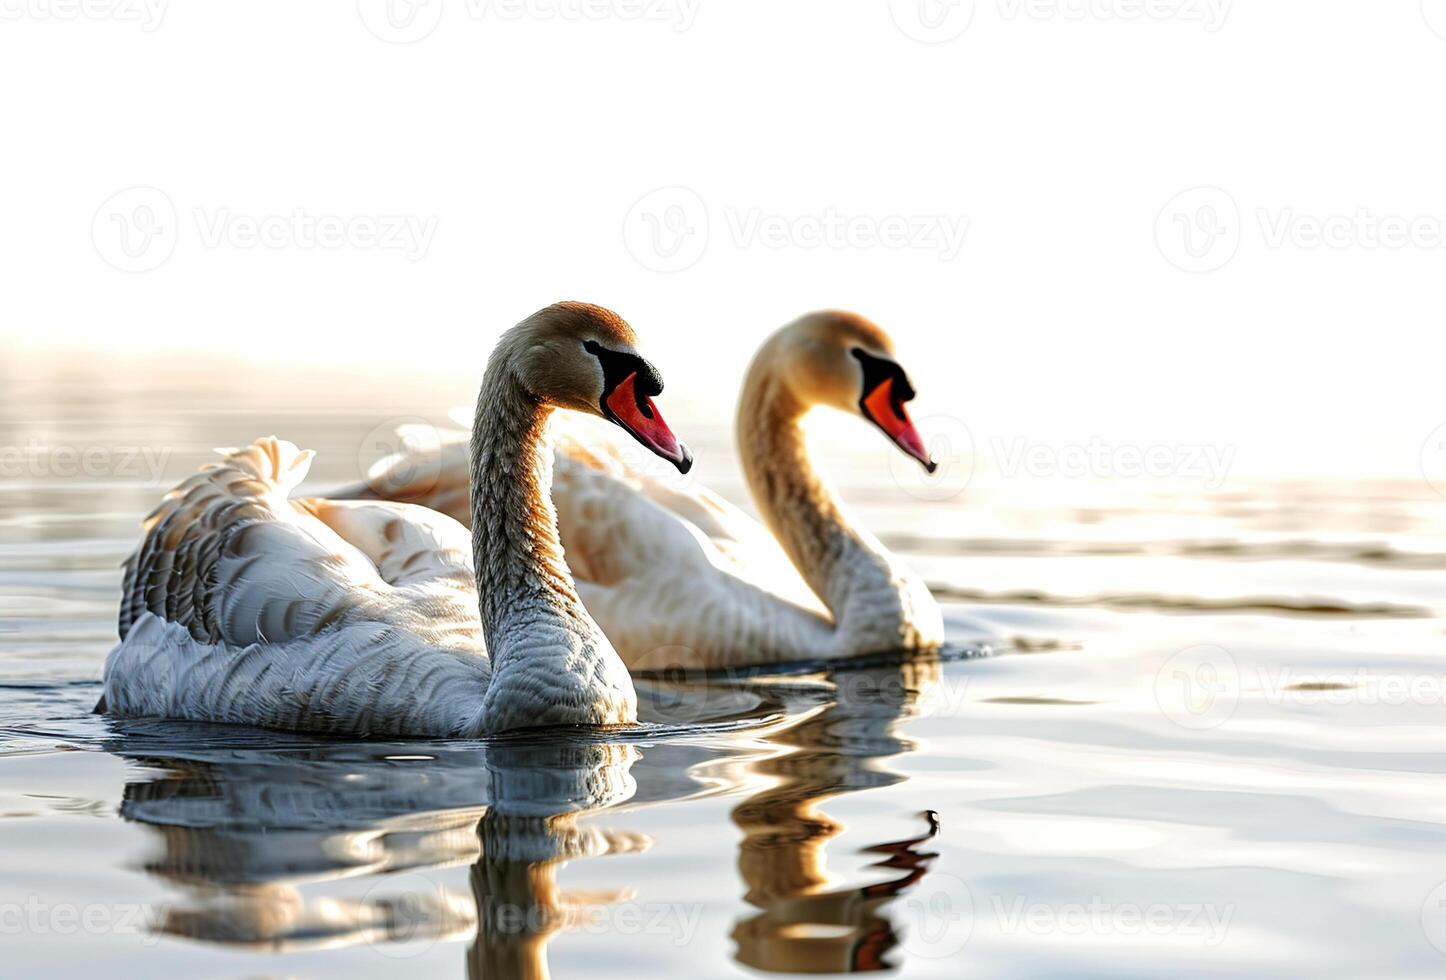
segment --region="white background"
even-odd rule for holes
[[[637,327],[680,412],[728,418],[742,365],[764,333],[812,307],[853,307],[890,329],[921,394],[919,412],[953,414],[983,437],[1232,445],[1240,471],[1412,474],[1420,468],[1423,441],[1445,418],[1442,306],[1446,244],[1375,247],[1353,230],[1338,246],[1271,245],[1267,227],[1285,211],[1321,220],[1366,211],[1439,229],[1446,220],[1446,2],[1147,0],[896,0],[573,0],[393,2],[410,27],[390,30],[384,0],[322,4],[0,0],[1,333],[7,347],[117,350],[140,356],[196,349],[293,367],[311,362],[451,376],[476,373],[498,330],[557,298],[579,298],[614,306]],[[295,212],[352,221],[404,216],[436,225],[424,256],[354,240],[328,246],[205,244],[202,226],[229,215],[256,221]],[[809,229],[831,214],[874,228],[896,215],[918,224],[968,219],[968,235],[956,256],[906,244],[815,240]],[[136,185],[161,193],[157,242],[128,271],[116,237],[136,215]],[[673,256],[646,254],[652,222],[684,239]],[[751,217],[787,226],[780,242],[739,234]],[[1192,258],[1180,238],[1189,224],[1219,232]]]

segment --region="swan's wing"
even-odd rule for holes
[[[562,536],[568,564],[576,577],[588,582],[617,583],[617,568],[639,567],[644,556],[656,553],[656,515],[649,509],[628,506],[637,498],[650,502],[689,529],[686,537],[673,539],[677,548],[693,548],[692,534],[701,534],[712,562],[729,569],[735,575],[794,603],[822,613],[821,605],[770,532],[750,516],[715,493],[682,476],[608,422],[571,412],[556,412],[551,423],[557,462],[552,496],[560,511],[585,515],[589,534],[569,533],[582,524],[563,520]],[[373,466],[365,484],[343,489],[334,497],[409,502],[437,510],[470,527],[468,435],[465,431],[417,427],[397,430],[400,450]],[[604,475],[608,480],[582,480],[574,477],[588,471]]]
[[[320,498],[306,498],[295,502],[364,554],[384,581],[397,588],[427,584],[448,583],[470,590],[475,588],[475,574],[471,552],[472,544],[470,530],[445,514],[421,505],[383,501],[335,500]]]
[[[551,432],[557,454],[606,474],[685,520],[711,539],[726,540],[744,538],[749,534],[748,524],[756,524],[742,512],[644,448],[613,424],[574,413],[556,413]]]
[[[550,425],[556,451],[628,482],[633,489],[677,513],[713,539],[749,539],[757,523],[719,497],[707,491],[688,492],[659,477],[660,468],[672,469],[622,434],[612,424],[571,412],[556,412]],[[469,438],[467,431],[406,424],[398,427],[396,435],[400,449],[371,466],[364,483],[335,492],[333,498],[380,500],[416,503],[447,514],[470,527],[468,497],[470,485]]]
[[[445,737],[476,736],[482,732],[483,700],[490,681],[490,666],[485,656],[441,650],[412,631],[362,619],[279,643],[235,644],[199,641],[183,626],[143,611],[107,659],[101,710],[123,717],[154,717],[259,726],[293,731]]]
[[[315,633],[348,617],[384,584],[369,561],[322,522],[289,501],[286,494],[305,476],[313,455],[275,438],[261,440],[206,467],[169,492],[143,524],[143,541],[126,562],[119,626],[123,640],[143,611],[186,628],[196,640],[243,645],[256,642],[275,642]]]
[[[312,455],[275,438],[262,440],[207,467],[172,491],[146,520],[143,542],[127,562],[120,616],[121,643],[107,660],[105,703],[116,712],[323,730],[435,733],[470,731],[491,671],[483,650],[474,586],[466,578],[469,533],[441,514],[403,505],[334,506],[322,501],[291,501],[286,495],[304,476]]]
[[[560,453],[554,473],[554,495],[562,540],[584,604],[631,670],[666,671],[675,667],[710,668],[749,659],[780,660],[788,652],[826,650],[833,634],[831,622],[815,598],[810,602],[793,601],[787,588],[758,575],[758,569],[725,552],[702,530],[616,476]]]
[[[832,621],[777,547],[756,524],[704,488],[669,484],[667,476],[629,468],[626,453],[612,454],[598,441],[579,445],[564,435],[553,473],[553,495],[562,542],[584,604],[631,669],[647,671],[720,666],[742,659],[781,659],[787,652],[826,651],[832,637]]]
[[[451,646],[446,640],[474,641],[477,622],[468,532],[445,516],[417,506],[287,499],[289,491],[304,478],[313,454],[269,437],[206,467],[170,492],[145,522],[142,544],[127,561],[119,626],[124,639],[138,615],[145,611],[186,628],[197,641],[226,644],[279,643],[314,635],[338,625],[360,621],[420,628],[424,637]],[[424,619],[415,606],[427,595],[436,598]]]
[[[663,669],[674,665],[717,666],[745,659],[764,661],[830,654],[833,637],[831,618],[771,534],[760,524],[716,494],[677,473],[610,424],[572,413],[556,412],[550,425],[556,448],[552,491],[565,556],[583,602],[626,663],[634,669]],[[463,434],[443,438],[437,447],[393,456],[373,471],[369,484],[353,495],[366,498],[391,497],[466,515],[466,487],[470,477]],[[338,530],[342,523],[326,518]]]

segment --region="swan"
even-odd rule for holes
[[[288,498],[308,470],[313,455],[272,437],[227,455],[173,489],[145,522],[143,540],[126,564],[119,620],[120,643],[106,659],[101,710],[120,716],[163,717],[323,732],[466,737],[535,726],[625,724],[636,720],[636,696],[628,671],[584,607],[562,558],[549,488],[552,467],[544,427],[555,407],[606,417],[684,472],[693,461],[650,400],[663,389],[660,375],[636,350],[633,330],[613,312],[581,303],[561,303],[540,311],[504,333],[488,361],[477,403],[472,438],[472,533],[447,515],[411,504]]]
[[[811,461],[801,424],[807,412],[822,405],[860,416],[931,473],[936,468],[904,405],[916,395],[886,331],[857,313],[824,310],[803,316],[766,338],[747,370],[737,408],[736,434],[744,475],[767,528],[704,487],[681,487],[638,464],[629,449],[577,422],[559,431],[553,492],[565,554],[584,604],[632,670],[700,669],[842,658],[889,651],[937,650],[944,638],[942,613],[923,581],[868,532],[850,522],[843,505]],[[366,485],[342,491],[344,496],[409,501],[467,518],[465,446],[446,434],[424,447],[407,449],[373,467]]]

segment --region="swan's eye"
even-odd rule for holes
[[[851,354],[860,362],[863,373],[863,389],[860,400],[861,406],[877,393],[886,382],[892,382],[890,389],[890,400],[896,408],[896,414],[902,414],[902,405],[915,397],[915,392],[907,376],[900,365],[892,360],[873,356],[861,348],[851,348]]]
[[[612,392],[628,378],[636,375],[633,385],[639,409],[644,410],[648,398],[660,394],[663,389],[663,380],[654,366],[639,355],[629,352],[615,351],[604,347],[595,341],[590,340],[583,343],[585,350],[598,359],[602,367],[604,376],[604,388],[602,400],[605,406]]]

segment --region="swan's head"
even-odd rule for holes
[[[652,399],[663,391],[663,379],[655,367],[637,352],[635,332],[620,316],[602,307],[578,302],[564,302],[548,307],[519,324],[515,332],[521,348],[517,353],[520,381],[533,396],[552,406],[600,416],[621,426],[641,444],[685,473],[692,467],[692,454],[672,433]]]
[[[808,314],[782,329],[770,343],[784,379],[801,406],[824,405],[862,416],[879,429],[900,449],[932,473],[936,467],[907,411],[905,405],[915,397],[915,389],[895,357],[892,339],[879,326],[857,314],[841,311],[824,311]]]

